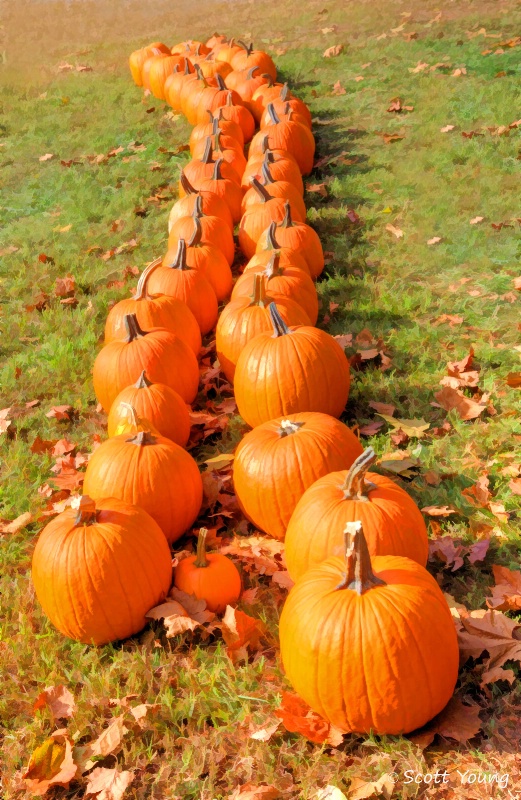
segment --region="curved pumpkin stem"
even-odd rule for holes
[[[344,493],[344,499],[364,502],[368,502],[367,492],[377,488],[375,484],[365,481],[366,474],[370,466],[376,462],[376,454],[372,447],[368,447],[353,463],[341,488]]]
[[[261,146],[261,150],[262,154],[266,154],[269,149],[269,135],[265,134],[264,138],[263,138]]]
[[[188,59],[189,58],[185,58],[185,65],[184,74],[185,76],[193,73],[190,72],[190,63]]]
[[[286,201],[284,206],[285,214],[282,222],[279,227],[285,228],[292,227],[294,225],[291,214],[291,209],[289,201]]]
[[[253,289],[250,306],[257,306],[265,308],[271,302],[267,296],[266,287],[266,280],[264,274],[260,273],[255,273],[253,280]]]
[[[147,296],[146,286],[148,279],[150,275],[162,262],[162,258],[157,258],[148,265],[142,273],[138,281],[136,292],[134,296],[134,300],[140,300]]]
[[[206,144],[204,152],[200,162],[207,164],[212,163],[213,159],[212,143],[211,136],[208,136],[206,140]]]
[[[217,87],[220,91],[225,91],[227,88],[223,78],[221,74],[219,73],[216,75]]]
[[[222,180],[223,178],[221,170],[221,167],[224,159],[220,158],[215,162],[214,170],[212,176],[212,180]]]
[[[281,437],[289,436],[297,432],[300,428],[304,426],[305,422],[299,422],[285,419],[281,421],[280,426],[278,432]]]
[[[87,495],[81,496],[73,507],[78,511],[74,522],[75,526],[86,525],[92,524],[97,521],[99,511],[97,511],[95,501]]]
[[[202,236],[202,228],[200,220],[200,215],[196,215],[194,210],[193,218],[194,222],[194,231],[191,237],[188,242],[188,247],[194,247],[198,246],[201,242]]]
[[[131,443],[137,446],[145,446],[154,444],[158,441],[152,432],[148,430],[141,430],[136,434],[128,439],[124,440],[128,443]]]
[[[248,70],[247,75],[247,79],[250,80],[253,78],[254,74],[256,71],[260,71],[260,67],[258,65],[254,65]]]
[[[146,376],[146,372],[147,371],[143,370],[140,375],[134,387],[138,389],[142,389],[147,388],[153,385],[151,381],[150,382]]]
[[[276,306],[275,302],[271,302],[268,307],[272,324],[274,329],[274,334],[273,338],[277,338],[284,335],[291,334],[292,332],[284,322]]]
[[[276,250],[273,253],[268,263],[265,268],[264,273],[266,276],[268,282],[274,276],[282,274],[284,272],[280,266],[280,251]]]
[[[183,239],[179,239],[176,255],[172,263],[165,265],[169,268],[184,270],[189,268],[187,263],[186,256],[186,241]]]
[[[280,249],[280,245],[278,243],[276,239],[276,223],[272,222],[269,227],[266,241],[267,247],[264,249],[269,249],[276,250]]]
[[[192,215],[193,219],[199,219],[203,216],[202,197],[200,194],[197,194]]]
[[[279,94],[280,99],[284,102],[288,99],[289,99],[289,88],[287,82],[286,84],[285,82],[280,91],[280,96]]]
[[[275,156],[272,150],[269,149],[264,152],[264,156],[263,167],[266,163],[269,167],[269,165],[275,163]]]
[[[238,44],[245,50],[248,56],[252,54],[253,50],[253,42],[248,45],[242,40],[238,40]]]
[[[207,108],[207,112],[210,118],[210,123],[212,126],[212,134],[216,133],[218,128],[219,122],[218,118],[214,115],[213,111]]]
[[[183,189],[187,195],[196,194],[197,190],[191,184],[185,174],[184,170],[181,170],[180,177],[180,182]]]
[[[232,93],[231,91],[228,91],[227,98],[225,105],[230,106],[235,106],[235,103],[233,102]]]
[[[277,114],[274,107],[273,103],[269,103],[267,107],[267,109],[271,122],[271,124],[278,124],[280,123],[280,119]]]
[[[265,186],[276,182],[274,178],[272,177],[269,166],[269,162],[265,159],[261,167],[261,176]]]
[[[386,585],[385,581],[377,577],[372,570],[371,559],[360,521],[346,523],[344,534],[344,539],[346,547],[346,571],[340,584],[335,588],[339,590],[348,589],[355,591],[360,595],[373,588]]]
[[[136,314],[128,314],[124,316],[124,322],[125,328],[127,335],[125,341],[128,343],[130,343],[136,339],[147,335],[147,332],[142,330],[138,322]]]
[[[259,201],[257,202],[263,203],[267,202],[273,198],[267,191],[264,186],[260,183],[256,177],[252,176],[249,180],[251,185],[256,191],[259,197]]]
[[[201,528],[199,531],[197,545],[196,558],[194,562],[194,567],[199,568],[207,568],[210,564],[206,554],[206,540],[208,532],[207,528]]]

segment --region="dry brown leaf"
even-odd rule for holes
[[[431,246],[436,244],[442,241],[442,237],[441,237],[435,236],[437,237],[432,237],[431,239],[427,240],[427,245]]]
[[[332,785],[328,785],[319,790],[315,796],[314,800],[347,800],[346,796],[341,790],[336,787]]]
[[[124,724],[124,713],[120,716],[113,718],[107,728],[103,730],[96,740],[78,747],[74,751],[74,756],[82,773],[86,772],[94,767],[98,758],[119,752],[123,736],[128,730]]]
[[[512,493],[519,496],[521,495],[521,478],[516,478],[509,481],[509,487]]]
[[[228,800],[277,800],[282,796],[278,789],[272,785],[264,784],[257,784],[248,783],[238,787],[228,796]]]
[[[335,95],[342,95],[346,94],[346,90],[341,84],[340,80],[337,80],[333,86],[332,94]]]
[[[45,155],[40,156],[38,160],[41,162],[44,162],[52,159],[53,157],[54,159],[54,154],[50,153],[43,154]]]
[[[508,386],[512,388],[517,388],[521,387],[521,372],[512,372],[507,375],[506,381]]]
[[[477,418],[487,407],[485,404],[476,402],[464,395],[461,390],[446,386],[435,394],[435,398],[441,407],[448,411],[455,409],[461,419],[467,421]]]
[[[54,720],[71,718],[76,710],[76,706],[74,698],[71,692],[62,685],[48,687],[40,693],[33,705],[34,711],[47,707],[50,711]]]
[[[67,787],[76,774],[78,768],[73,759],[72,752],[72,745],[66,729],[57,730],[41,745],[32,753],[27,770],[22,776],[29,791],[34,795],[43,796],[51,786]]]
[[[421,509],[422,513],[435,517],[444,517],[459,512],[451,507],[447,506],[440,506],[433,505],[429,506],[426,506]]]
[[[369,401],[368,405],[382,416],[384,414],[392,418],[396,410],[395,406],[391,404],[384,403],[377,401]]]
[[[283,691],[281,706],[274,711],[275,715],[281,719],[284,726],[288,731],[301,734],[311,741],[321,744],[327,742],[337,747],[343,739],[343,733],[329,723],[313,711],[309,707],[298,695]]]
[[[492,597],[487,599],[487,604],[489,608],[505,611],[517,611],[521,610],[521,572],[511,570],[506,567],[498,565],[493,565],[492,567],[496,586],[491,588]]]
[[[445,126],[441,128],[440,127],[440,132],[445,133],[449,132],[453,130],[454,130],[455,126],[449,124]]]
[[[460,616],[460,627],[458,635],[461,657],[465,661],[470,657],[478,659],[486,650],[488,657],[484,661],[485,673],[493,668],[501,668],[508,661],[514,661],[521,662],[521,627],[516,620],[508,618],[500,611],[479,609]]]
[[[183,606],[178,601],[170,600],[150,610],[145,616],[152,619],[162,619],[166,630],[166,637],[170,638],[188,631],[192,631],[200,625],[201,623],[191,617]]]
[[[422,419],[412,419],[410,420],[398,418],[382,413],[378,413],[394,430],[402,430],[409,438],[422,438],[431,425],[426,422]]]
[[[134,779],[135,775],[133,771],[120,771],[116,768],[110,769],[99,767],[92,771],[88,777],[88,783],[85,792],[85,796],[96,795],[96,800],[121,800],[126,790]]]
[[[482,474],[478,479],[474,485],[462,491],[462,495],[474,506],[487,507],[490,498],[489,483],[488,475]]]
[[[25,512],[12,521],[6,521],[0,520],[0,533],[15,534],[17,533],[28,525],[33,521],[33,516],[31,512]]]
[[[403,231],[399,228],[390,223],[388,223],[385,227],[386,230],[391,233],[398,239],[402,238],[404,235]]]
[[[431,744],[437,733],[445,738],[453,739],[461,743],[465,743],[477,735],[481,729],[482,725],[479,715],[480,707],[476,705],[466,705],[457,697],[453,697],[443,711],[439,714],[423,729],[409,738],[423,749]]]
[[[262,726],[249,729],[248,737],[255,740],[266,742],[270,740],[273,735],[281,725],[281,720],[270,718],[264,722]]]
[[[394,788],[395,782],[394,773],[385,773],[376,781],[371,781],[367,782],[355,777],[352,779],[349,790],[349,800],[362,800],[373,797],[382,797],[386,800],[390,800]]]
[[[275,573],[272,577],[272,582],[288,590],[290,590],[294,586],[294,582],[291,578],[287,570],[282,570]]]
[[[323,54],[323,58],[330,58],[335,57],[342,53],[345,47],[341,44],[337,44],[326,49]]]
[[[470,224],[473,225],[475,225],[481,223],[484,219],[484,217],[482,216],[476,216],[470,220]]]
[[[222,621],[221,629],[223,638],[227,646],[227,652],[233,663],[248,659],[248,650],[253,652],[258,651],[261,647],[260,642],[265,632],[264,625],[261,620],[256,619],[233,607],[228,605]]]

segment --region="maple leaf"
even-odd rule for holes
[[[223,618],[221,629],[224,640],[227,646],[227,652],[233,663],[248,659],[248,648],[251,652],[260,650],[260,641],[266,631],[261,620],[251,617],[243,612],[228,605]]]
[[[349,332],[348,334],[343,334],[337,335],[333,337],[340,345],[344,349],[351,346],[353,337]]]
[[[441,237],[435,236],[437,237],[432,237],[431,239],[427,240],[427,245],[431,246],[436,244],[442,241],[442,237]]]
[[[326,785],[324,788],[319,790],[316,795],[316,800],[347,800],[346,796],[341,790],[336,787],[332,785]]]
[[[451,537],[445,536],[429,542],[429,558],[435,555],[447,566],[452,566],[452,572],[456,571],[464,565],[463,555],[466,549],[461,545],[456,545]]]
[[[62,685],[48,687],[39,694],[33,705],[34,711],[44,708],[49,708],[54,720],[69,718],[73,715],[76,710],[76,706],[74,698],[70,691]]]
[[[466,705],[455,695],[449,702],[443,711],[439,714],[420,731],[411,735],[411,740],[423,749],[430,745],[437,734],[445,738],[453,739],[461,743],[465,743],[476,736],[483,726],[479,717],[480,707],[476,705]]]
[[[517,388],[521,387],[521,372],[512,372],[507,375],[506,381],[507,385],[513,388]]]
[[[383,138],[385,144],[390,144],[397,141],[404,139],[404,136],[399,134],[382,132],[376,131],[375,133]]]
[[[74,294],[75,288],[75,281],[74,277],[70,273],[63,278],[57,278],[55,286],[55,295],[58,297],[66,297]]]
[[[326,183],[319,183],[321,184],[313,183],[306,183],[305,187],[307,192],[312,193],[317,193],[324,197],[328,198],[328,193]]]
[[[171,638],[175,636],[186,632],[195,630],[201,623],[191,617],[183,606],[178,601],[170,600],[150,610],[145,616],[152,619],[162,619],[166,629],[166,634],[167,638]]]
[[[134,779],[135,775],[133,771],[120,771],[116,768],[110,769],[99,767],[91,772],[88,778],[88,783],[85,792],[85,796],[96,795],[96,800],[120,800],[128,787]]]
[[[346,94],[346,90],[341,84],[340,80],[337,80],[333,86],[332,94],[335,95],[342,95]]]
[[[74,749],[74,757],[82,773],[86,772],[96,765],[96,761],[120,750],[123,736],[128,730],[124,724],[124,713],[112,719],[107,728],[103,730],[97,739],[84,745],[79,746]]]
[[[341,44],[337,44],[326,49],[323,54],[323,58],[330,58],[335,57],[342,53],[345,47]]]
[[[489,484],[489,480],[487,475],[483,473],[474,485],[463,490],[462,494],[472,505],[476,506],[487,507],[490,496],[490,492],[488,488]]]
[[[517,620],[510,619],[498,610],[485,610],[480,609],[467,613],[462,613],[459,618],[460,627],[458,631],[458,637],[461,656],[464,662],[470,657],[477,659],[486,651],[488,655],[484,662],[484,671],[482,679],[486,683],[488,672],[494,669],[495,680],[499,679],[505,670],[497,671],[508,661],[516,661],[521,662],[521,629]]]
[[[389,417],[393,417],[396,408],[394,405],[370,400],[368,406],[373,409],[381,415],[386,415]]]
[[[398,418],[382,413],[378,413],[394,430],[402,430],[404,434],[411,438],[422,438],[431,425],[422,419],[412,419],[410,420]]]
[[[332,737],[339,745],[342,739],[342,732],[337,729],[311,709],[298,695],[283,691],[281,704],[275,711],[275,716],[280,718],[284,726],[289,732],[301,734],[311,741],[320,744],[327,742],[332,744]]]
[[[484,219],[484,217],[482,216],[477,216],[471,219],[469,224],[474,225],[481,223]]]
[[[386,230],[391,233],[398,239],[402,238],[404,235],[403,231],[399,228],[390,223],[388,223],[385,227]]]
[[[372,436],[377,434],[379,430],[383,427],[384,423],[380,421],[374,421],[359,427],[358,432],[363,436]]]
[[[229,466],[233,462],[234,458],[234,454],[227,454],[223,453],[218,455],[201,462],[209,466],[212,470],[217,471]]]
[[[27,770],[22,776],[29,790],[35,795],[43,796],[51,786],[61,786],[67,788],[71,780],[75,777],[78,768],[73,759],[71,742],[66,729],[61,729],[56,731],[41,745],[32,753]]]
[[[281,725],[281,720],[270,717],[260,726],[254,727],[250,727],[248,733],[248,737],[255,740],[266,742],[270,740],[273,735]]]
[[[294,586],[294,582],[289,575],[289,572],[286,570],[282,570],[275,573],[272,577],[271,582],[283,587],[288,590],[289,590]]]
[[[461,420],[468,421],[477,418],[487,407],[485,404],[476,402],[475,400],[469,398],[460,390],[446,385],[441,391],[435,393],[435,397],[440,406],[447,411],[456,410],[456,411]]]
[[[497,609],[503,611],[517,611],[521,610],[521,572],[511,570],[506,567],[493,564],[492,568],[496,585],[491,589],[492,597],[487,599],[487,606],[492,609]]]

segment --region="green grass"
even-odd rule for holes
[[[512,280],[519,275],[520,129],[495,137],[487,129],[518,120],[521,103],[519,47],[484,56],[482,51],[519,33],[520,13],[516,3],[427,2],[407,21],[405,4],[349,2],[336,7],[310,1],[283,5],[210,4],[203,14],[178,10],[175,21],[160,1],[147,13],[132,4],[124,26],[115,26],[116,11],[98,4],[82,28],[81,10],[71,9],[59,31],[51,23],[65,18],[62,5],[52,2],[30,67],[28,54],[7,48],[3,66],[0,228],[0,250],[17,247],[0,260],[0,405],[22,410],[27,401],[40,400],[39,405],[15,417],[7,434],[1,434],[0,517],[9,519],[45,508],[37,489],[51,478],[52,457],[31,453],[33,439],[71,438],[83,453],[91,450],[94,434],[105,436],[105,421],[97,411],[90,374],[110,302],[127,295],[134,278],[127,269],[142,266],[165,249],[167,215],[186,153],[175,153],[188,139],[189,126],[154,98],[142,99],[126,71],[127,53],[150,40],[208,36],[216,27],[241,36],[249,33],[274,52],[281,74],[309,104],[316,122],[318,158],[345,152],[346,160],[321,167],[308,181],[327,184],[328,198],[308,193],[309,216],[330,255],[326,274],[319,284],[323,318],[331,301],[340,304],[325,327],[333,334],[371,332],[392,359],[386,372],[371,364],[355,372],[345,420],[352,426],[378,419],[369,401],[394,403],[399,417],[426,419],[432,431],[406,447],[420,469],[404,484],[420,505],[454,505],[461,513],[440,521],[441,531],[470,544],[479,525],[488,525],[491,545],[485,562],[452,573],[435,560],[430,566],[445,590],[472,609],[484,606],[493,563],[518,566],[520,498],[512,493],[504,467],[517,463],[521,431],[519,390],[507,387],[506,374],[519,369],[518,301]],[[128,798],[225,798],[240,783],[267,781],[292,797],[312,798],[327,783],[348,791],[350,777],[375,779],[385,772],[483,761],[506,749],[496,730],[510,705],[519,705],[519,691],[497,683],[486,695],[471,664],[461,674],[462,695],[482,705],[484,733],[476,750],[439,743],[423,757],[407,739],[347,738],[342,748],[321,747],[280,729],[267,744],[246,739],[247,724],[263,724],[287,687],[275,651],[234,668],[219,643],[166,643],[160,625],[125,644],[95,649],[65,640],[43,619],[30,582],[30,559],[41,521],[16,534],[3,536],[0,556],[2,603],[0,659],[4,685],[0,702],[6,799],[23,796],[16,779],[34,749],[54,728],[47,712],[32,713],[32,704],[43,687],[64,682],[74,694],[79,708],[68,727],[76,742],[91,740],[118,711],[107,700],[135,693],[140,701],[160,704],[143,733],[126,733],[118,764],[137,771]],[[468,422],[431,405],[449,361],[460,360],[473,346],[480,369],[479,388],[488,392],[497,413]],[[486,471],[494,497],[511,515],[505,526],[487,509],[471,506],[461,493]],[[248,585],[259,586],[258,604],[245,610],[265,618],[273,635],[280,607],[265,578],[249,576]],[[75,276],[77,308],[62,305],[53,293],[57,277]],[[78,414],[74,422],[59,422],[45,415],[53,405],[71,404]],[[380,456],[395,450],[386,424],[370,441]],[[100,254],[135,238],[139,245],[131,252],[102,261]],[[237,441],[238,419],[223,442],[204,449],[204,457]],[[396,95],[415,110],[395,115],[385,110]],[[92,72],[57,72],[60,61],[91,65]],[[419,797],[425,789],[397,784],[395,797]],[[46,311],[26,311],[41,291],[50,297]],[[323,59],[323,50],[341,41],[346,49],[337,59]],[[87,158],[121,147],[123,151],[99,164]],[[74,784],[56,796],[82,797],[84,789]],[[461,324],[435,323],[443,314],[462,317]],[[443,478],[436,487],[424,480],[428,469]],[[431,434],[448,419],[452,427],[444,437]],[[398,134],[404,138],[386,145],[381,133]],[[399,240],[385,228],[390,223],[404,232]],[[346,218],[351,208],[361,217],[360,225]],[[498,38],[467,35],[482,28]],[[451,63],[451,69],[429,69],[438,62]],[[331,94],[338,79],[346,94]],[[430,66],[414,74],[418,61]],[[441,8],[441,21],[428,24]],[[59,161],[81,160],[67,168]],[[464,65],[467,75],[451,75]],[[171,199],[150,202],[155,194]],[[335,33],[319,32],[336,24]],[[465,138],[471,130],[485,135]],[[408,42],[403,33],[419,34]]]

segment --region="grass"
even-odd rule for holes
[[[467,543],[482,535],[492,538],[486,561],[452,572],[435,560],[430,566],[444,589],[470,608],[484,607],[493,563],[518,566],[520,500],[508,485],[516,473],[521,432],[519,390],[507,387],[506,376],[519,368],[518,299],[512,283],[519,273],[519,128],[498,136],[488,130],[517,120],[521,104],[519,47],[483,56],[482,51],[519,33],[520,12],[515,2],[425,2],[411,14],[408,4],[353,1],[335,6],[308,0],[298,4],[215,4],[172,12],[170,3],[128,4],[124,20],[117,9],[98,3],[88,9],[48,2],[39,23],[39,47],[17,46],[29,5],[11,5],[6,22],[9,45],[4,53],[1,142],[3,190],[0,205],[0,406],[13,407],[11,427],[1,437],[0,517],[9,519],[45,508],[37,489],[51,479],[52,457],[29,450],[35,438],[70,438],[84,454],[105,430],[92,389],[91,370],[110,302],[127,295],[134,278],[129,268],[142,266],[165,249],[166,217],[186,153],[176,152],[188,139],[189,126],[153,97],[143,100],[127,74],[127,53],[150,40],[208,36],[214,28],[253,38],[274,52],[280,72],[309,104],[315,119],[318,157],[345,156],[316,170],[309,183],[326,185],[328,196],[308,192],[309,216],[330,256],[326,275],[319,285],[324,325],[332,334],[359,333],[366,327],[392,360],[385,372],[372,362],[355,373],[345,420],[354,427],[379,419],[369,401],[393,403],[398,417],[424,419],[432,427],[424,438],[410,440],[405,449],[420,467],[403,483],[420,505],[453,505],[461,513],[433,521],[431,535],[445,534]],[[78,708],[68,727],[76,742],[95,737],[121,709],[107,701],[130,694],[160,706],[143,731],[126,734],[117,763],[137,773],[128,798],[223,798],[247,781],[272,783],[287,797],[314,798],[319,788],[331,783],[347,793],[351,777],[374,780],[387,771],[398,773],[395,797],[424,797],[426,786],[403,785],[403,771],[500,765],[508,772],[518,730],[508,722],[509,707],[519,705],[519,690],[500,682],[483,691],[472,664],[461,672],[461,694],[483,707],[483,735],[470,746],[438,742],[423,755],[407,738],[347,738],[342,748],[314,745],[301,737],[280,731],[268,743],[247,739],[246,729],[269,718],[286,686],[275,650],[234,668],[220,643],[166,643],[158,625],[127,643],[95,649],[64,640],[42,616],[30,582],[30,559],[41,521],[3,537],[0,558],[2,605],[0,659],[4,687],[0,701],[5,800],[25,795],[18,778],[32,752],[54,728],[47,712],[32,713],[32,704],[43,687],[63,682],[74,693]],[[466,422],[432,405],[448,362],[462,359],[473,348],[480,367],[479,387],[488,393],[497,413]],[[502,524],[488,508],[474,507],[461,493],[486,472],[496,502],[504,504],[510,520]],[[246,611],[265,618],[273,635],[281,603],[265,579],[254,575],[247,580],[260,589],[256,605]],[[77,307],[62,305],[54,294],[55,282],[69,273],[75,276]],[[397,451],[386,424],[369,441],[381,456]],[[236,419],[227,438],[203,449],[203,457],[231,447],[241,428]],[[71,404],[77,413],[72,423],[45,416],[53,405]],[[137,247],[104,261],[99,255],[135,238]],[[415,110],[396,114],[386,110],[396,95]],[[41,292],[49,295],[47,309],[27,311]],[[61,62],[90,65],[93,71],[57,70]],[[344,53],[324,60],[324,49],[343,42]],[[82,797],[84,789],[74,784],[59,797]],[[425,480],[429,470],[441,478],[437,486]],[[115,147],[124,149],[109,158],[95,160]],[[404,232],[400,239],[386,229],[388,223]],[[404,137],[386,145],[382,133]],[[447,436],[432,433],[449,420]],[[337,80],[346,93],[331,93]],[[347,218],[352,209],[362,221]]]

